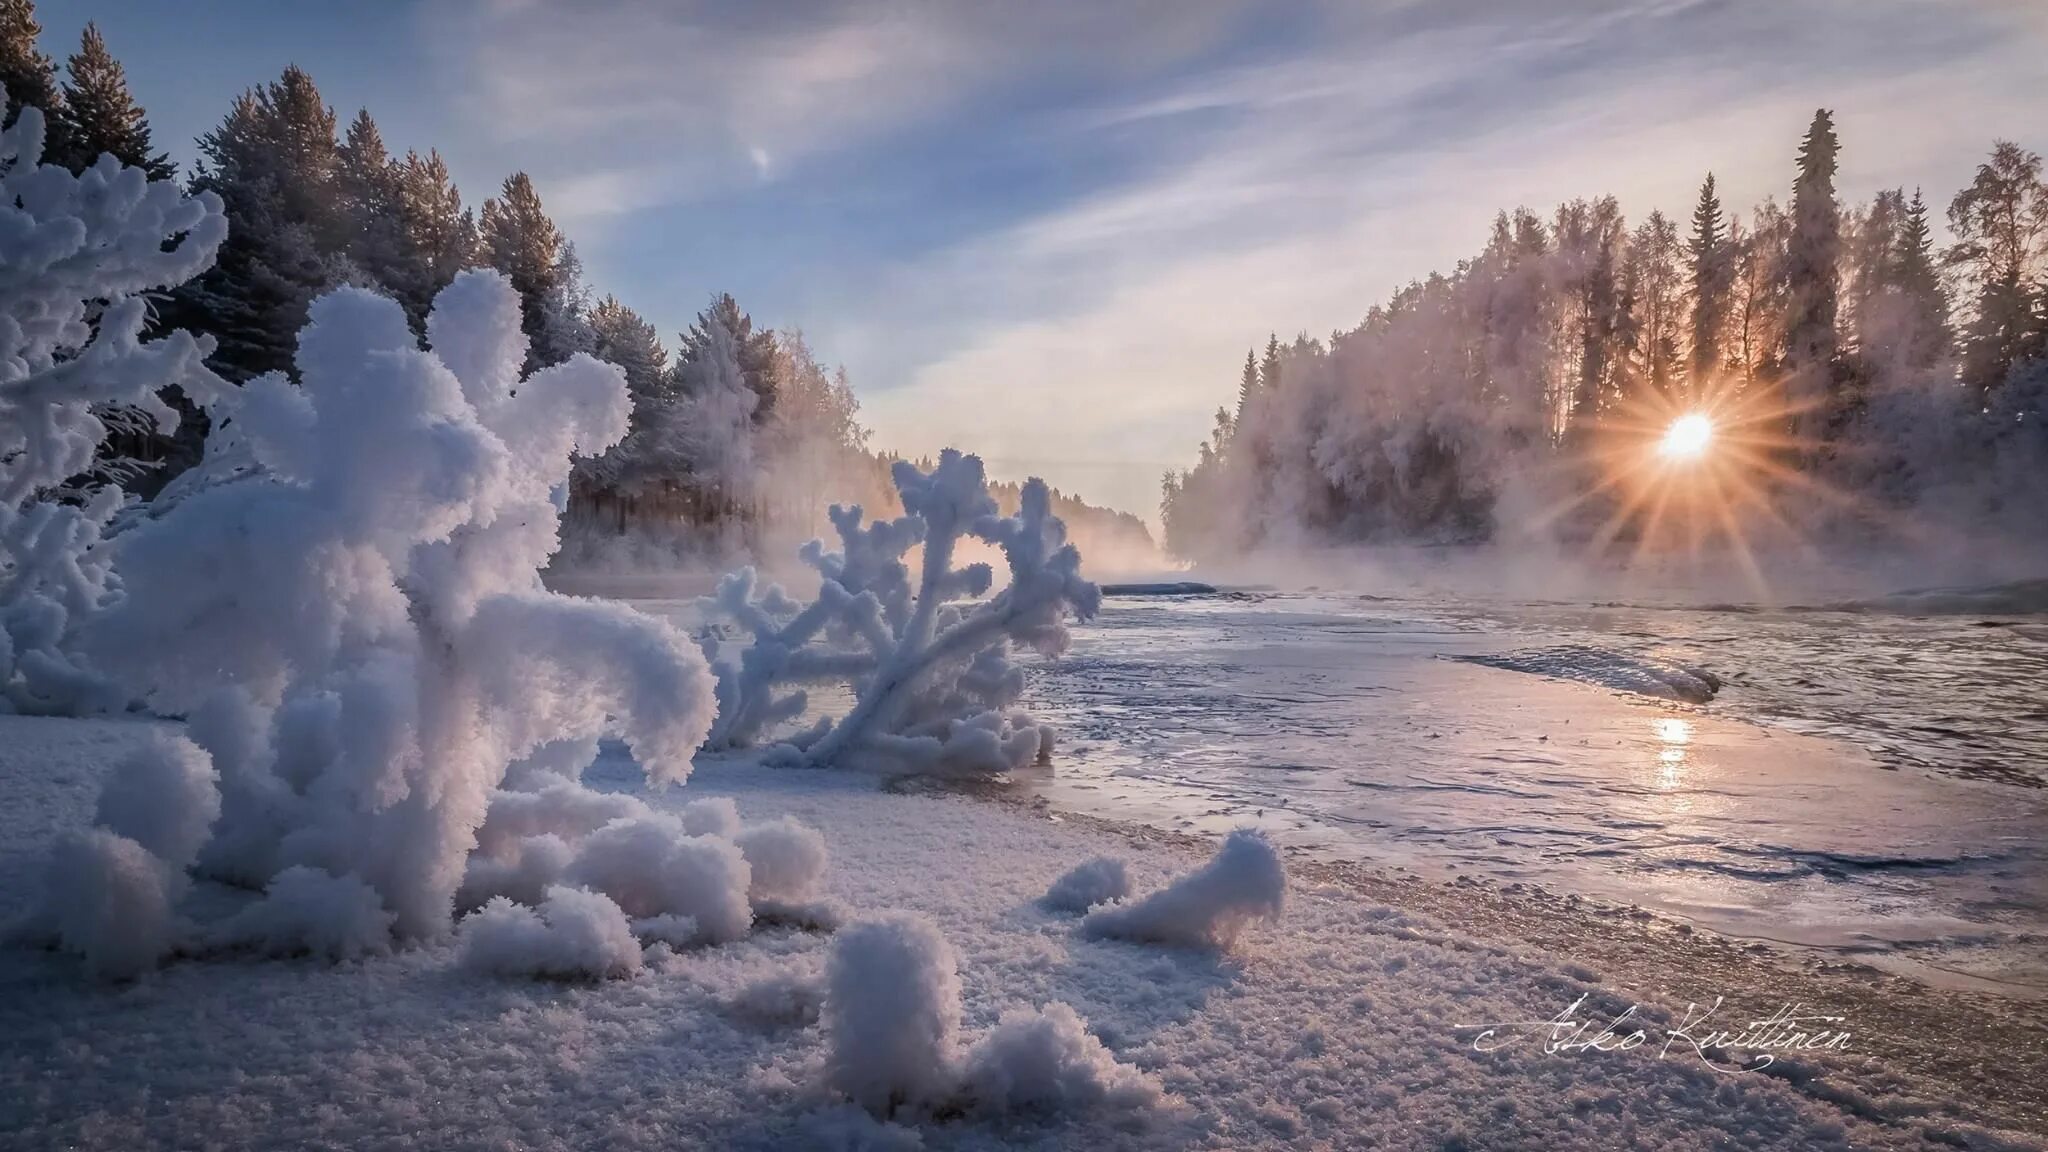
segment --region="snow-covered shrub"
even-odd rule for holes
[[[1286,879],[1281,858],[1265,836],[1256,830],[1243,828],[1231,832],[1216,855],[1207,864],[1136,902],[1097,908],[1081,922],[1085,935],[1199,948],[1228,949],[1247,925],[1256,920],[1278,921],[1283,909]]]
[[[1041,906],[1054,911],[1085,913],[1092,907],[1127,897],[1130,889],[1126,866],[1122,860],[1103,857],[1086,861],[1059,877],[1040,900]]]
[[[713,717],[712,679],[697,648],[667,625],[626,608],[550,594],[537,575],[555,545],[560,505],[574,454],[600,452],[624,434],[628,401],[620,371],[583,355],[520,379],[526,351],[517,294],[497,272],[460,275],[436,300],[423,351],[395,301],[356,289],[338,289],[315,302],[297,352],[298,385],[274,374],[200,399],[216,428],[193,484],[118,540],[126,597],[100,614],[80,637],[85,652],[127,689],[160,709],[190,712],[192,738],[210,752],[221,779],[222,815],[199,862],[204,871],[257,887],[296,867],[367,885],[401,939],[443,935],[479,829],[511,765],[618,733],[653,782],[683,780]],[[314,925],[280,915],[271,926],[315,932]],[[502,838],[522,841],[508,809]],[[745,872],[732,886],[744,909]]]
[[[630,916],[643,919],[664,916],[687,917],[694,921],[698,942],[723,943],[743,938],[751,927],[752,911],[747,895],[750,879],[748,863],[733,842],[710,836],[689,836],[677,819],[660,813],[614,822],[581,840],[565,874],[565,882],[606,893]]]
[[[496,975],[602,979],[633,974],[642,968],[642,950],[626,917],[617,904],[602,894],[558,885],[549,889],[537,912],[498,897],[461,921],[458,929],[463,967]]]
[[[183,887],[183,879],[136,841],[102,828],[71,832],[59,839],[47,861],[43,910],[31,924],[31,935],[45,937],[66,950],[80,954],[93,975],[117,979],[137,977],[155,966],[175,946],[178,926],[174,905]]]
[[[930,922],[906,913],[850,925],[836,936],[828,959],[825,1015],[830,1041],[826,1072],[828,1085],[877,1116],[889,1116],[900,1106],[941,1100],[950,1092],[961,1013],[959,980],[954,949]]]
[[[1053,1002],[1040,1011],[1014,1009],[1004,1012],[997,1025],[978,1041],[967,1055],[960,1093],[972,1108],[990,1113],[1035,1108],[1052,1111],[1141,1110],[1157,1107],[1165,1093],[1158,1081],[1135,1068],[1117,1061],[1068,1004]]]
[[[117,765],[98,796],[96,823],[137,843],[171,869],[181,873],[194,864],[220,813],[218,778],[208,754],[186,736],[157,731],[132,754]]]
[[[125,697],[79,657],[72,642],[77,626],[120,593],[100,538],[124,499],[117,486],[67,488],[90,470],[109,429],[95,410],[137,410],[167,432],[177,418],[157,393],[174,384],[202,397],[221,384],[202,364],[213,343],[182,331],[143,340],[149,313],[144,293],[182,284],[210,266],[227,231],[220,201],[210,193],[188,197],[173,180],[154,181],[106,156],[77,176],[57,165],[40,165],[45,123],[41,110],[27,107],[0,137],[0,711],[51,713],[120,708]]]
[[[809,707],[802,685],[849,681],[855,702],[849,714],[774,745],[769,758],[778,762],[849,766],[894,772],[996,774],[1049,756],[1053,732],[1011,708],[1023,691],[1023,672],[1009,658],[1013,644],[1056,656],[1068,646],[1067,616],[1091,617],[1099,606],[1099,590],[1080,576],[1080,562],[1041,480],[1026,483],[1017,517],[999,517],[978,458],[947,450],[930,474],[899,461],[892,472],[906,515],[865,524],[860,507],[831,509],[842,550],[831,553],[814,540],[800,554],[823,578],[817,600],[802,605],[773,585],[761,589],[751,567],[727,576],[708,607],[733,618],[752,638],[744,648],[715,650],[720,710],[707,747],[725,749],[757,745]],[[1001,549],[1010,571],[1009,586],[986,600],[955,602],[988,593],[994,575],[987,564],[952,565],[963,535]],[[914,586],[905,555],[922,545],[920,574]]]
[[[388,951],[395,915],[386,909],[377,891],[354,874],[336,875],[312,866],[289,866],[270,881],[263,896],[213,927],[208,942],[218,948],[245,949],[268,955],[285,956],[307,954],[333,960],[344,960]]]

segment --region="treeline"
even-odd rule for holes
[[[468,206],[438,151],[392,153],[367,108],[342,125],[306,71],[291,65],[278,79],[240,94],[215,128],[199,139],[189,188],[220,197],[231,229],[214,267],[160,303],[156,323],[214,337],[213,369],[233,383],[292,368],[292,353],[312,300],[338,285],[367,287],[395,297],[422,336],[432,298],[465,268],[492,267],[502,271],[520,294],[529,370],[587,352],[623,368],[634,400],[630,434],[606,456],[578,462],[567,525],[573,535],[652,531],[677,544],[756,551],[771,529],[802,537],[819,530],[829,502],[859,500],[879,514],[895,513],[888,456],[870,451],[846,372],[824,366],[798,331],[763,329],[730,295],[716,294],[672,347],[632,308],[588,284],[574,246],[550,217],[531,178],[517,171],[477,208]],[[105,153],[162,179],[176,176],[99,30],[89,23],[63,70],[37,47],[41,32],[31,0],[0,0],[0,81],[7,89],[7,123],[24,104],[45,111],[45,161],[81,171]],[[205,423],[188,407],[177,438],[159,437],[148,422],[114,411],[105,416],[117,430],[97,471],[146,495],[197,461]],[[1116,514],[1076,503],[1082,521],[1115,525]]]
[[[1789,206],[1769,199],[1746,214],[1727,211],[1709,174],[1686,224],[1654,211],[1631,227],[1614,196],[1565,203],[1545,218],[1523,208],[1497,217],[1484,250],[1450,271],[1404,287],[1351,330],[1248,353],[1235,409],[1221,408],[1195,467],[1165,476],[1162,509],[1169,549],[1189,557],[1223,556],[1265,541],[1477,541],[1520,530],[1594,543],[1641,536],[1652,518],[1618,479],[1678,413],[1705,411],[1741,446],[1746,475],[1719,474],[1775,523],[1805,534],[1881,526],[1915,510],[2017,523],[2048,494],[2048,192],[2039,155],[2003,140],[1946,208],[1952,243],[1938,246],[1923,193],[1888,189],[1865,205],[1841,205],[1834,188],[1840,147],[1830,112],[1818,111],[1798,151]]]

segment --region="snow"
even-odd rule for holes
[[[262,898],[248,905],[209,930],[209,940],[214,947],[251,950],[270,956],[308,955],[329,960],[348,960],[389,950],[395,916],[385,908],[376,890],[355,875],[336,876],[318,868],[296,865],[281,871],[268,885]]]
[[[1285,868],[1272,844],[1255,828],[1231,831],[1216,856],[1203,867],[1134,902],[1097,908],[1083,919],[1081,930],[1088,935],[1196,948],[1230,949],[1247,926],[1258,921],[1278,922],[1283,911],[1286,886]]]
[[[689,836],[676,816],[658,812],[645,817],[617,820],[582,840],[564,875],[564,881],[607,894],[630,916],[637,918],[666,916],[689,917],[703,942],[724,943],[743,938],[752,923],[752,911],[748,902],[749,866],[733,842],[707,836]]]
[[[718,714],[707,747],[718,751],[766,745],[771,762],[865,768],[872,771],[990,777],[1050,758],[1054,732],[1013,708],[1024,688],[1023,670],[1009,658],[1013,646],[1055,657],[1067,648],[1069,615],[1086,620],[1100,607],[1100,591],[1080,575],[1080,554],[1069,544],[1042,480],[1023,485],[1018,516],[1000,517],[979,458],[947,450],[929,473],[899,460],[891,472],[906,515],[866,524],[860,506],[830,510],[842,550],[830,554],[815,540],[800,555],[821,577],[818,598],[806,606],[746,567],[723,580],[706,607],[737,622],[751,637],[745,646],[709,641],[718,675]],[[854,702],[846,714],[793,734],[780,732],[806,714],[811,702],[802,685],[849,682]],[[969,605],[955,602],[988,594],[994,575],[988,563],[953,564],[964,538],[1000,550],[1008,565],[1008,586]],[[915,546],[921,553],[915,595],[905,555]]]
[[[961,1016],[960,982],[956,952],[930,920],[910,914],[896,914],[851,924],[835,935],[829,955],[824,1016],[830,1047],[826,1065],[826,1083],[854,1103],[885,1119],[903,1106],[931,1105],[943,1100],[951,1090]]]
[[[45,906],[29,927],[28,935],[53,937],[59,946],[82,957],[88,973],[107,978],[132,978],[149,970],[174,947],[178,930],[173,904],[178,891],[177,877],[139,843],[101,828],[65,833],[50,853],[43,887]]]
[[[457,934],[461,949],[460,965],[468,969],[503,976],[600,979],[633,975],[642,968],[642,949],[623,911],[607,897],[584,889],[556,886],[548,888],[538,909],[523,907],[499,896],[461,921]]]
[[[1549,1017],[1583,993],[1615,1010],[1637,997],[1675,1012],[1683,1005],[1588,972],[1584,955],[1550,959],[1481,922],[1462,926],[1319,879],[1294,884],[1284,925],[1246,935],[1231,953],[1137,946],[1078,935],[1073,917],[1039,910],[1036,899],[1078,860],[1123,858],[1140,892],[1200,865],[1206,853],[1016,806],[940,794],[890,794],[856,772],[778,772],[708,761],[681,793],[641,793],[640,771],[613,748],[585,776],[591,787],[632,790],[660,813],[703,795],[730,796],[750,823],[791,816],[820,829],[832,851],[826,893],[870,920],[896,910],[920,916],[952,943],[962,1064],[1007,1015],[1066,1003],[1116,1061],[1155,1081],[1170,1100],[1139,1109],[1031,1105],[999,1114],[977,1108],[879,1121],[826,1086],[832,1033],[809,1016],[823,1001],[832,936],[762,929],[720,948],[649,949],[633,978],[547,982],[484,980],[461,969],[459,943],[432,941],[340,966],[306,962],[174,964],[125,987],[87,980],[68,956],[0,949],[0,1128],[25,1145],[134,1149],[183,1146],[676,1147],[1170,1148],[1353,1147],[1650,1147],[1665,1150],[1926,1149],[1930,1137],[1994,1147],[1972,1111],[1985,1093],[1941,1089],[1894,1066],[1818,1057],[1814,1080],[1715,1072],[1675,1054],[1546,1055],[1537,1044],[1477,1054],[1463,1025]],[[0,776],[16,801],[0,811],[0,918],[22,911],[51,840],[90,822],[100,779],[154,728],[146,723],[0,719]],[[1059,1020],[1019,1048],[1047,1063],[1005,1062],[1021,1086],[1026,1067],[1055,1068],[1054,1083],[1084,1083],[1073,1054],[1099,1069],[1099,1057]],[[1902,997],[1880,986],[1847,1007],[1872,1032],[1912,1027],[1926,990]],[[1929,1013],[1961,1013],[1953,1044],[1968,1044],[1982,1017],[1937,996]],[[1636,931],[1620,918],[1577,925],[1587,941]],[[2020,1032],[2000,1059],[2028,1069],[2033,1032]],[[1831,1007],[1861,978],[1825,987]],[[1422,904],[1431,885],[1393,884]],[[2039,1142],[2008,1130],[2012,1146]]]
[[[220,812],[218,777],[206,752],[183,735],[158,733],[117,766],[99,799],[96,816],[98,825],[135,842],[172,869],[182,872],[196,861]]]
[[[749,898],[758,904],[763,901],[800,903],[817,895],[827,868],[828,852],[825,840],[818,831],[787,817],[742,828],[733,839],[749,866]]]
[[[1012,1110],[1041,1109],[1055,1112],[1114,1111],[1140,1111],[1160,1107],[1164,1094],[1159,1081],[1120,1061],[1090,1033],[1074,1010],[1064,1003],[1052,1003],[1037,1011],[1018,1008],[1005,1012],[994,1028],[977,1042],[966,1058],[961,1092],[973,1108],[998,1113]]]
[[[1040,899],[1040,904],[1049,910],[1082,913],[1097,905],[1123,899],[1129,895],[1130,888],[1126,865],[1121,859],[1103,857],[1086,861],[1059,877]]]

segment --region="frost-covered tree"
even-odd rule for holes
[[[111,154],[124,165],[141,168],[151,180],[172,179],[177,169],[165,153],[155,150],[146,116],[131,94],[122,65],[113,57],[96,25],[88,21],[82,33],[80,50],[68,59],[63,91],[71,122],[70,149],[79,168],[93,163],[101,153]]]
[[[2009,141],[1999,141],[1970,184],[1953,198],[1947,214],[1956,241],[1946,254],[1947,262],[1962,273],[1970,311],[1961,335],[1964,381],[1985,398],[2002,385],[2013,364],[2039,351],[2045,320],[2037,311],[2037,298],[2048,282],[2048,192],[2039,155]]]
[[[1675,396],[1683,373],[1686,318],[1684,251],[1676,225],[1660,212],[1653,211],[1632,235],[1624,273],[1634,310],[1633,332],[1635,337],[1632,359],[1635,379],[1654,396]]]
[[[584,488],[620,493],[637,493],[678,483],[682,464],[673,438],[676,431],[676,386],[668,364],[668,354],[653,326],[613,296],[607,296],[593,307],[589,316],[595,357],[621,367],[634,405],[628,432],[621,442],[600,457],[579,461],[578,474]]]
[[[600,453],[626,433],[629,399],[620,370],[585,356],[521,377],[526,354],[518,293],[495,271],[463,273],[435,301],[423,351],[397,302],[356,288],[336,289],[315,303],[297,349],[298,386],[276,372],[204,398],[214,424],[209,461],[250,465],[238,473],[190,472],[194,488],[119,539],[127,598],[94,620],[84,647],[101,666],[157,709],[191,716],[190,732],[220,776],[220,818],[196,859],[202,873],[269,890],[221,931],[223,941],[342,954],[444,933],[491,797],[514,762],[563,743],[584,748],[605,732],[622,734],[652,781],[682,780],[712,718],[711,677],[698,650],[666,624],[618,606],[544,591],[537,572],[557,545],[558,509],[575,455]],[[336,945],[337,919],[353,925]]]
[[[1692,392],[1697,399],[1721,372],[1724,356],[1722,344],[1726,327],[1735,270],[1730,255],[1721,203],[1716,191],[1715,179],[1710,172],[1702,185],[1693,216],[1693,228],[1687,249],[1690,259],[1692,304],[1691,319],[1691,350],[1689,375]]]
[[[674,417],[674,437],[690,484],[700,492],[706,505],[724,516],[745,515],[751,511],[755,476],[755,426],[760,396],[750,387],[741,360],[743,346],[739,337],[716,310],[706,313],[692,333],[688,356],[676,366],[678,400]]]
[[[100,537],[124,498],[118,486],[77,486],[108,434],[102,411],[139,409],[167,431],[177,419],[157,394],[175,384],[203,395],[212,379],[201,364],[210,342],[181,331],[145,341],[148,311],[144,294],[177,285],[200,273],[213,259],[228,229],[218,200],[204,193],[194,198],[107,155],[77,176],[56,165],[39,165],[44,121],[31,106],[0,134],[0,711],[64,711],[119,706],[126,701],[77,657],[75,630],[119,597],[120,586]]]
[[[392,160],[379,129],[367,109],[361,109],[349,125],[338,150],[334,188],[342,232],[342,249],[360,277],[370,284],[387,288],[404,277],[403,215],[401,208],[400,170]]]
[[[1829,110],[1819,109],[1799,149],[1784,272],[1787,297],[1783,357],[1790,398],[1801,433],[1810,440],[1819,436],[1835,400],[1841,246],[1841,221],[1834,183],[1838,165],[1839,143]]]
[[[582,318],[585,289],[581,280],[581,266],[572,247],[547,214],[528,174],[520,171],[505,179],[499,196],[484,202],[479,227],[482,252],[488,264],[506,275],[520,295],[523,327],[530,341],[530,368],[558,363],[589,347],[589,332]]]
[[[398,166],[398,207],[401,259],[387,275],[383,286],[402,303],[417,327],[422,327],[433,298],[463,270],[477,265],[481,260],[479,232],[473,214],[465,208],[440,153],[431,151],[424,157],[411,151]]]
[[[763,589],[751,567],[726,577],[708,608],[731,616],[752,636],[738,652],[714,644],[720,711],[707,746],[723,750],[769,743],[771,761],[897,772],[984,775],[1012,770],[1049,755],[1053,732],[1013,709],[1023,690],[1023,672],[1009,657],[1014,646],[1055,657],[1068,646],[1067,617],[1090,618],[1099,606],[1099,590],[1080,576],[1080,557],[1050,509],[1049,490],[1036,478],[1025,485],[1018,516],[999,516],[978,458],[947,449],[929,472],[899,461],[893,475],[906,515],[867,523],[859,507],[833,507],[840,551],[813,540],[800,554],[822,577],[818,599],[803,605],[772,584]],[[809,704],[802,685],[850,682],[855,703],[848,715],[787,737],[777,730],[802,716]],[[969,537],[1001,550],[1009,569],[1009,585],[983,600],[994,573],[984,562],[955,567],[956,549]],[[905,559],[913,548],[921,551],[916,582]]]
[[[714,325],[723,329],[744,384],[755,396],[753,418],[757,424],[766,423],[773,415],[775,402],[777,355],[773,330],[755,327],[752,318],[730,294],[720,293],[699,314],[688,331],[681,336],[676,359],[679,377],[692,362],[708,352],[713,342],[712,331]]]
[[[41,31],[33,0],[0,0],[0,86],[7,94],[1,126],[13,126],[22,108],[33,107],[43,113],[43,160],[54,164],[71,168],[70,117],[58,84],[54,62],[37,47]]]

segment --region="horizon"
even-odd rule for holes
[[[175,13],[123,0],[41,5],[45,50],[61,59],[88,18],[98,22],[165,147],[188,173],[196,136],[216,126],[233,96],[299,63],[343,120],[367,106],[395,151],[440,149],[472,207],[524,169],[584,260],[591,285],[641,311],[670,345],[712,292],[730,291],[767,326],[802,328],[825,361],[846,365],[876,445],[915,459],[951,445],[979,453],[1003,479],[1031,476],[1159,526],[1159,476],[1192,465],[1214,409],[1232,399],[1243,351],[1280,336],[1348,329],[1398,288],[1475,252],[1495,212],[1614,192],[1632,222],[1656,208],[1677,217],[1710,169],[1734,212],[1789,192],[1794,148],[1814,107],[1832,107],[1844,142],[1840,188],[1846,205],[1889,187],[1924,187],[1936,216],[1997,137],[2021,138],[2037,125],[2025,93],[2048,87],[2048,20],[2023,4],[1805,3],[1768,10],[1697,0],[1551,4],[1501,20],[1472,5],[1378,5],[1365,12],[1210,4],[1155,22],[1139,4],[1093,14],[949,14],[926,23],[823,4],[771,16],[708,5],[548,7],[530,3],[389,3],[343,13],[221,1]],[[1053,434],[1031,414],[1042,407],[1094,414]],[[1091,46],[1072,61],[1004,46],[1076,42]],[[576,23],[573,60],[551,57],[567,21]]]

